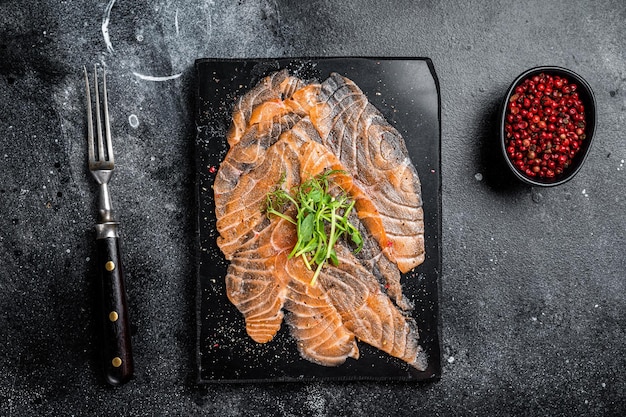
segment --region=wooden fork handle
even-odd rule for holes
[[[105,378],[109,384],[116,386],[125,383],[133,376],[134,368],[131,345],[131,338],[123,269],[120,254],[119,237],[104,237],[96,240],[96,247],[98,255],[102,294],[101,313],[103,324],[103,354]]]

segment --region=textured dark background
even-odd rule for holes
[[[623,415],[626,411],[626,315],[625,286],[626,143],[623,139],[626,111],[626,4],[620,0],[544,2],[352,1],[119,0],[112,5],[108,27],[112,49],[108,50],[101,29],[108,2],[1,0],[0,9],[0,221],[0,416],[281,415],[463,415],[592,416]],[[441,303],[443,372],[441,382],[425,385],[397,383],[333,383],[196,387],[195,382],[195,226],[193,158],[194,59],[204,57],[278,57],[303,56],[424,56],[432,58],[442,87],[443,267]],[[582,171],[570,182],[554,189],[531,188],[518,183],[501,170],[495,118],[502,95],[516,74],[536,65],[562,65],[587,78],[596,93],[599,111],[596,141]],[[118,389],[106,387],[100,375],[94,321],[94,185],[86,170],[81,69],[94,63],[108,67],[118,166],[112,187],[114,204],[121,216],[137,372],[134,381]],[[142,77],[179,75],[170,81],[150,81]],[[140,124],[131,127],[129,116],[136,115]]]

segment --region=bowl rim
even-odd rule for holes
[[[564,67],[543,65],[531,68],[526,70],[516,77],[507,90],[502,105],[500,113],[500,131],[499,131],[501,150],[505,160],[508,166],[517,178],[526,183],[531,185],[545,187],[551,187],[563,184],[572,179],[579,171],[582,167],[589,153],[595,134],[597,122],[597,107],[595,95],[589,83],[581,76],[577,73]],[[582,88],[588,97],[588,102],[592,104],[592,109],[585,108],[586,114],[592,114],[591,123],[586,119],[587,139],[587,144],[583,154],[581,154],[577,164],[568,175],[556,181],[548,182],[543,182],[527,177],[514,166],[506,151],[505,138],[505,126],[507,111],[507,105],[510,98],[517,85],[527,78],[542,72],[557,74],[568,77]]]

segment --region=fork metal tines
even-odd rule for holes
[[[108,106],[106,80],[106,71],[103,71],[102,84],[102,92],[103,110],[100,109],[100,102],[97,70],[94,66],[94,87],[96,111],[97,147],[97,155],[94,143],[94,131],[89,80],[86,68],[84,68],[85,76],[87,101],[88,125],[89,166],[90,170],[110,170],[114,168],[114,158],[113,154]],[[102,120],[102,113],[104,117],[104,126],[105,132],[103,137]],[[106,154],[105,151],[105,140],[106,142]]]
[[[95,115],[97,131],[94,135],[94,128],[91,92],[88,73],[84,67],[87,103],[87,119],[88,159],[89,169],[100,187],[99,200],[99,220],[96,226],[98,237],[117,236],[117,225],[112,208],[108,185],[114,168],[114,157],[112,145],[110,121],[108,107],[106,79],[106,72],[103,70],[102,81],[102,106],[101,104],[97,69],[94,65],[94,78],[93,83],[94,89]]]

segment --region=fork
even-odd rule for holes
[[[115,217],[112,207],[108,184],[114,169],[114,159],[107,99],[106,72],[102,74],[102,112],[100,105],[100,98],[98,84],[98,71],[94,65],[94,84],[96,127],[98,136],[94,137],[94,128],[89,78],[86,68],[84,67],[87,104],[87,129],[89,169],[99,186],[99,217],[96,226],[96,248],[102,295],[101,310],[104,371],[105,377],[108,383],[115,386],[125,383],[132,377],[134,369],[132,353],[129,320],[119,240],[119,224]]]

